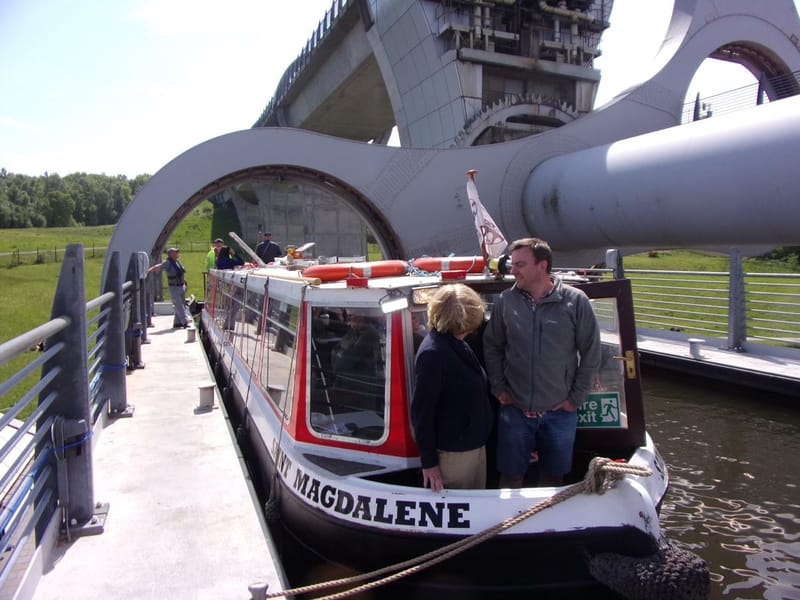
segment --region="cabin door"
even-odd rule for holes
[[[601,364],[586,401],[579,410],[578,431],[576,441],[576,448],[599,450],[627,450],[643,445],[645,441],[645,428],[639,364],[631,285],[629,280],[614,280],[605,282],[575,285],[589,296],[600,327],[602,346]]]

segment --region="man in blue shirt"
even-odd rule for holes
[[[179,250],[176,248],[171,248],[167,250],[167,259],[161,263],[154,265],[148,269],[148,272],[159,272],[164,269],[167,274],[168,284],[168,288],[174,309],[174,328],[184,328],[188,327],[190,320],[189,312],[186,306],[185,296],[186,284],[185,276],[186,270],[178,258]]]

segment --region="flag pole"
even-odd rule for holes
[[[480,229],[478,231],[480,238],[480,248],[484,261],[484,267],[483,271],[485,276],[489,276],[489,267],[490,259],[485,242],[485,237]],[[475,185],[475,178],[478,172],[476,169],[469,169],[466,173],[467,179]]]

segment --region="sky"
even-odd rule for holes
[[[305,0],[290,3],[267,0],[0,0],[0,166],[14,173],[29,174],[86,172],[133,177],[142,173],[153,174],[176,156],[207,139],[252,126],[268,103],[283,72],[299,52],[333,0]],[[601,46],[604,55],[594,64],[603,71],[597,106],[632,84],[658,50],[671,12],[672,0],[615,0],[610,29],[605,32]],[[704,96],[752,83],[755,79],[741,67],[706,60],[688,93],[692,99],[698,86]]]

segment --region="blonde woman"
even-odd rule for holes
[[[421,458],[424,487],[429,487],[435,492],[450,489],[484,488],[486,484],[486,460],[485,445],[492,427],[492,414],[489,398],[487,377],[477,358],[463,339],[470,333],[478,329],[483,322],[485,307],[479,295],[472,289],[462,284],[444,285],[434,293],[428,305],[428,323],[430,330],[417,351],[415,365],[415,385],[411,408],[411,419]]]

